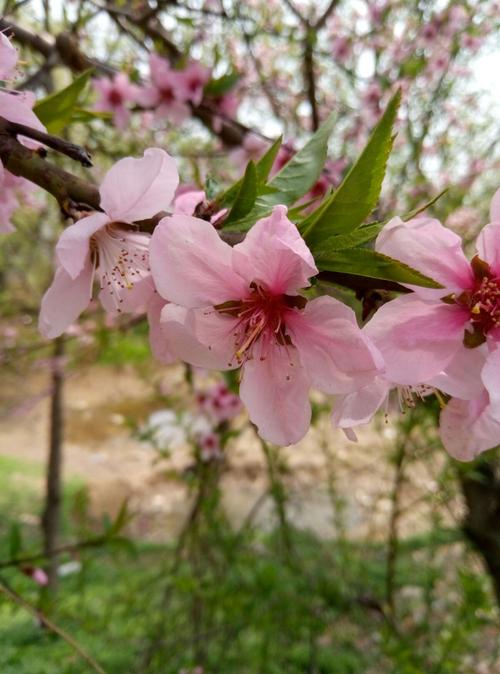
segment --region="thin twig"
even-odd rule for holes
[[[0,593],[2,593],[8,598],[15,603],[26,610],[44,625],[49,630],[60,637],[69,645],[99,674],[106,674],[105,670],[77,643],[75,639],[45,616],[40,610],[33,606],[8,586],[4,579],[0,579]]]

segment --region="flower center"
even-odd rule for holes
[[[112,90],[109,93],[109,99],[110,103],[114,106],[118,106],[122,104],[123,100],[123,98],[121,94],[118,90],[114,89],[110,89]]]
[[[283,346],[292,346],[292,341],[286,331],[286,316],[291,310],[304,308],[307,300],[301,296],[275,295],[261,284],[252,281],[249,295],[241,300],[229,301],[214,307],[220,314],[237,318],[238,320],[233,330],[234,344],[234,357],[239,365],[253,357],[256,344],[259,344],[259,358],[264,360],[270,346],[276,344]]]
[[[90,248],[94,269],[100,280],[100,290],[108,290],[117,311],[121,311],[120,305],[124,302],[123,291],[131,290],[137,282],[149,275],[149,236],[141,232],[122,229],[118,223],[110,223],[91,237]]]
[[[162,88],[160,92],[162,101],[165,103],[169,104],[173,102],[175,98],[174,93],[172,88],[168,86],[167,86],[163,88]]]
[[[469,310],[472,332],[466,331],[464,337],[464,345],[472,348],[485,342],[487,333],[492,329],[500,327],[500,277],[494,277],[488,264],[476,256],[472,261],[472,266],[475,276],[475,283],[472,289],[466,290],[457,297],[452,298],[455,303]]]

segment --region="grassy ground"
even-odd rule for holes
[[[336,674],[449,674],[498,671],[498,630],[488,579],[462,541],[460,531],[435,528],[426,535],[402,541],[398,548],[394,583],[394,610],[387,603],[387,546],[355,544],[342,537],[326,543],[285,524],[266,536],[250,527],[236,533],[230,530],[214,499],[205,506],[184,539],[182,560],[173,546],[132,543],[120,536],[112,543],[78,554],[82,570],[61,579],[57,600],[46,608],[47,614],[111,674],[176,674],[202,665],[204,673],[265,674],[331,673]],[[40,627],[26,610],[0,596],[0,673],[5,674],[82,674],[93,670],[63,639]],[[38,550],[39,540],[33,517],[40,510],[40,496],[28,487],[32,466],[9,459],[0,460],[0,560]],[[67,540],[88,536],[102,526],[85,520],[85,492],[77,482],[66,486],[64,535]],[[3,569],[0,579],[35,606],[40,601],[39,588],[17,569]],[[144,657],[152,640],[156,644],[149,659]]]

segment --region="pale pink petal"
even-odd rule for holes
[[[444,447],[453,458],[462,461],[471,461],[484,451],[500,444],[500,423],[494,419],[491,415],[488,403],[488,396],[485,391],[482,396],[472,401],[466,401],[456,398],[452,398],[440,414],[440,434]]]
[[[422,297],[429,297],[444,296],[453,292],[471,288],[474,282],[473,275],[470,265],[463,252],[461,238],[452,231],[446,228],[437,220],[425,217],[418,217],[405,222],[396,217],[389,221],[384,227],[377,238],[375,246],[377,251],[403,262],[438,282],[446,289],[444,290],[429,289],[407,285]]]
[[[129,157],[119,160],[107,173],[103,180],[100,188],[101,206],[113,221],[130,223],[152,217],[158,213],[169,208],[178,184],[178,174],[175,162],[166,152],[156,147],[145,150],[143,158],[138,159]]]
[[[5,34],[0,31],[0,80],[6,80],[13,77],[18,58],[18,55],[17,51]]]
[[[484,388],[481,376],[481,372],[485,363],[487,352],[486,346],[477,347],[472,349],[460,346],[450,363],[446,366],[446,370],[427,382],[428,385],[438,389],[449,395],[465,400],[470,400],[479,397]]]
[[[349,429],[358,425],[363,425],[369,423],[375,414],[385,402],[392,386],[383,377],[377,377],[375,380],[359,390],[348,394],[336,397],[331,418],[334,426],[344,429]]]
[[[490,220],[492,223],[496,222],[500,222],[500,188],[495,193],[490,204]]]
[[[0,116],[10,121],[27,126],[33,129],[45,132],[45,128],[32,110],[28,103],[30,99],[24,94],[4,91],[0,91]]]
[[[173,206],[174,213],[180,213],[188,215],[193,215],[197,206],[205,200],[205,192],[202,190],[191,190],[181,194],[175,198]]]
[[[331,297],[322,296],[307,303],[303,311],[292,311],[286,318],[286,324],[290,331],[292,342],[298,350],[300,359],[308,375],[313,387],[328,393],[348,393],[367,384],[383,369],[383,359],[364,332],[358,327],[354,312],[344,304]]]
[[[165,300],[155,293],[149,302],[147,314],[149,327],[149,340],[152,353],[157,360],[165,364],[171,364],[177,360],[170,350],[167,337],[163,333],[162,326],[160,322],[161,313],[166,304]]]
[[[273,210],[271,216],[257,221],[247,234],[245,240],[233,248],[234,269],[249,282],[260,281],[272,292],[276,294],[296,294],[299,289],[309,286],[309,278],[318,273],[313,257],[294,224],[287,218],[287,210],[285,206],[276,206]]]
[[[124,313],[133,313],[141,311],[146,311],[148,305],[155,293],[155,287],[150,275],[124,288],[120,290],[118,294],[120,299],[119,305],[117,302],[116,289],[112,290],[109,285],[104,284],[99,294],[99,300],[106,311],[111,314]]]
[[[187,309],[168,302],[162,311],[161,318],[162,332],[167,340],[172,354],[178,358],[193,365],[209,369],[223,370],[234,369],[237,365],[234,361],[234,351],[233,342],[231,338],[236,320],[221,316],[211,309]]]
[[[440,302],[424,301],[414,293],[396,298],[381,307],[367,324],[364,329],[381,352],[386,364],[386,378],[399,385],[415,385],[423,383],[436,376],[446,368],[462,345],[464,330],[469,319],[469,312],[456,305],[451,305]]]
[[[123,106],[114,108],[113,120],[114,124],[117,129],[121,130],[125,129],[128,125],[130,118],[130,111]]]
[[[487,224],[479,234],[476,241],[476,247],[479,257],[490,265],[491,269],[496,276],[500,276],[500,222]]]
[[[500,348],[499,346],[487,355],[486,362],[482,370],[481,376],[484,385],[488,392],[490,402],[491,412],[500,422]]]
[[[89,304],[92,291],[92,268],[89,261],[78,277],[72,279],[62,267],[57,267],[53,282],[42,298],[39,319],[39,331],[45,337],[51,339],[61,335]]]
[[[232,268],[232,248],[223,242],[211,224],[203,220],[182,214],[175,215],[162,219],[153,232],[150,249],[150,263],[153,276],[157,289],[164,298],[187,307],[202,307],[219,304],[232,299],[240,299],[246,295],[248,288],[244,281]]]
[[[247,408],[251,420],[258,428],[259,435],[264,439],[277,445],[284,446],[296,443],[304,437],[310,425],[311,415],[311,408],[308,395],[309,381],[295,349],[276,346],[268,351],[264,359],[256,356],[244,364],[240,389],[240,397]]]
[[[66,228],[62,233],[56,246],[56,255],[59,262],[71,278],[75,279],[81,272],[84,267],[88,262],[90,239],[94,234],[109,222],[109,217],[103,213],[95,213],[79,220],[74,224]]]

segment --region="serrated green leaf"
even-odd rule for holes
[[[252,209],[255,203],[257,195],[257,175],[255,163],[251,160],[247,166],[242,182],[232,208],[225,221],[229,224],[246,216]]]
[[[282,204],[288,206],[292,205],[307,193],[320,177],[327,157],[328,141],[333,129],[337,113],[331,113],[325,121],[300,151],[296,153],[293,157],[267,185],[276,190],[271,193],[261,194],[257,197],[254,208],[246,217],[240,220],[230,223],[231,229],[247,230],[254,224],[257,219],[267,216],[275,205]]]
[[[441,198],[448,190],[448,188],[446,188],[423,205],[418,207],[407,214],[402,218],[405,222],[415,217],[424,211],[431,206]]]
[[[400,101],[400,91],[398,90],[389,103],[382,117],[374,129],[363,151],[337,190],[312,214],[303,223],[301,229],[306,240],[313,252],[321,247],[323,241],[333,235],[346,233],[362,224],[375,207],[378,201],[386,168],[387,160],[391,150],[394,138],[392,131]]]
[[[278,190],[275,196],[267,200],[270,205],[283,204],[289,206],[307,193],[320,177],[327,157],[328,143],[336,118],[336,113],[332,112],[303,148],[295,154],[273,178],[269,184]]]
[[[354,248],[375,238],[383,227],[383,223],[374,223],[363,227],[360,227],[349,233],[332,236],[322,243],[321,250],[315,253],[316,259],[321,259],[321,257],[328,257],[332,252],[347,249]]]
[[[410,284],[430,288],[441,288],[440,284],[407,265],[397,260],[369,249],[356,248],[348,250],[334,252],[330,256],[322,255],[315,257],[319,271],[331,271],[357,275],[395,282],[403,284]]]
[[[71,122],[74,111],[78,108],[79,101],[88,83],[93,69],[89,69],[74,79],[72,83],[65,88],[39,101],[34,107],[34,111],[38,117],[51,133],[59,133]]]
[[[281,135],[255,164],[258,184],[258,193],[267,193],[267,191],[276,191],[271,187],[265,183],[282,143],[282,137]],[[243,178],[241,178],[224,192],[216,198],[221,208],[232,205],[241,187]]]

